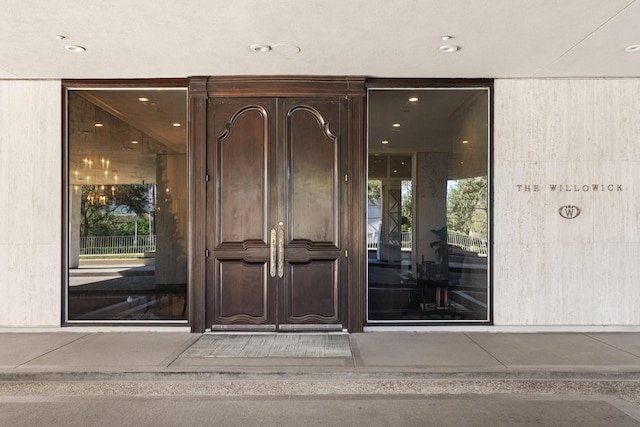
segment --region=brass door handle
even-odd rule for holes
[[[278,261],[277,265],[278,273],[278,277],[281,278],[284,276],[284,231],[282,227],[283,223],[279,223],[278,234]]]
[[[276,246],[277,242],[276,237],[276,230],[272,227],[270,234],[270,276],[275,278],[276,274]]]

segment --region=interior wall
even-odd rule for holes
[[[494,320],[497,325],[640,325],[640,287],[637,268],[640,254],[640,79],[539,80],[499,80],[495,81],[493,253]],[[562,218],[559,210],[564,206],[579,207],[580,215],[572,219]]]
[[[61,164],[61,81],[0,81],[0,326],[55,326],[60,324],[61,312]]]
[[[483,91],[475,94],[472,98],[452,119],[453,134],[451,139],[453,155],[451,161],[449,175],[449,179],[461,179],[482,176],[486,176],[488,160],[488,146],[489,130],[487,126],[488,108],[488,93]],[[465,139],[468,143],[464,144]]]

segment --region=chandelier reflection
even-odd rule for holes
[[[107,186],[103,185],[94,185],[92,189],[90,189],[86,195],[86,198],[89,203],[93,205],[105,205],[115,203],[116,185]]]
[[[114,175],[110,180],[110,168],[111,164],[110,160],[103,157],[99,160],[86,157],[80,161],[81,167],[84,171],[85,178],[80,177],[81,173],[77,168],[74,172],[76,182],[80,180],[84,180],[82,195],[90,205],[101,205],[105,206],[115,202],[118,180],[118,176]],[[77,184],[74,189],[78,190]]]

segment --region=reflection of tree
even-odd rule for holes
[[[369,204],[379,204],[381,201],[381,182],[376,180],[368,180],[368,200]]]
[[[411,230],[413,220],[412,207],[412,181],[408,180],[403,180],[402,183],[402,232],[410,232]]]
[[[487,239],[487,177],[476,177],[472,178],[458,180],[456,186],[450,190],[447,201],[448,219],[448,228],[450,232],[455,232],[467,235],[474,233],[483,239]]]
[[[149,212],[149,201],[148,194],[149,190],[147,185],[133,184],[129,185],[106,186],[103,190],[102,186],[82,186],[81,214],[81,237],[108,235],[127,235],[126,229],[130,227],[119,221],[116,213],[136,214],[140,215]]]

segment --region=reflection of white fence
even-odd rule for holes
[[[367,249],[370,250],[377,250],[378,233],[373,232],[375,233],[368,233],[367,240]]]
[[[155,251],[156,239],[156,235],[140,235],[136,236],[106,236],[84,237],[80,237],[80,255],[105,255],[128,254],[141,254],[145,252]]]
[[[487,255],[487,251],[488,247],[487,242],[481,239],[463,235],[453,234],[448,234],[447,237],[448,244],[459,247],[466,251],[475,252],[482,255]]]
[[[401,235],[401,249],[410,250],[411,250],[412,246],[412,238],[411,233],[407,232],[402,232]]]
[[[481,239],[463,235],[453,234],[448,234],[447,236],[448,244],[458,247],[464,250],[484,255],[487,255],[487,242]],[[410,232],[403,232],[401,235],[401,248],[404,250],[412,250],[412,238]],[[376,250],[378,242],[378,232],[373,232],[368,234],[367,239],[367,248],[370,250]]]

